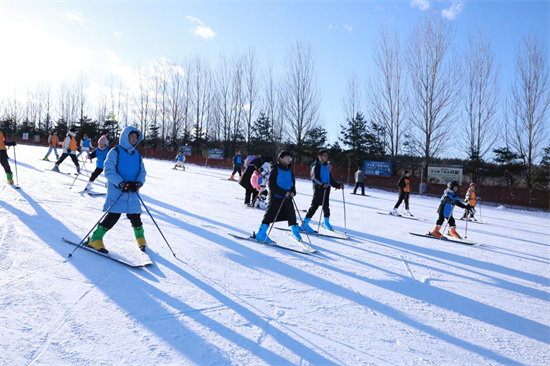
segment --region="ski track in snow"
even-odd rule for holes
[[[437,198],[411,196],[411,212],[425,220],[417,221],[376,214],[392,209],[397,194],[370,189],[370,197],[352,196],[346,188],[347,232],[351,240],[311,236],[311,242],[320,253],[308,256],[232,238],[226,232],[247,236],[259,228],[264,211],[245,208],[235,197],[244,196],[244,189],[234,182],[223,180],[231,174],[228,170],[192,166],[185,172],[173,172],[171,161],[144,159],[149,179],[139,192],[178,257],[174,257],[144,209],[142,217],[149,254],[155,265],[142,269],[132,269],[84,250],[77,250],[70,260],[66,255],[75,248],[61,241],[61,236],[79,241],[101,216],[105,196],[93,197],[80,193],[90,175],[80,175],[72,189],[68,189],[75,177],[43,171],[51,165],[37,162],[45,148],[17,145],[20,191],[2,185],[0,192],[0,365],[91,365],[102,364],[137,365],[456,365],[477,364],[500,365],[550,365],[550,272],[550,214],[482,206],[484,225],[468,224],[468,237],[483,244],[480,248],[411,236],[408,232],[428,232],[436,219]],[[130,255],[137,250],[129,222],[125,217],[104,237],[107,249]],[[331,222],[336,230],[344,231],[342,194],[336,191],[331,198]],[[300,209],[307,209],[311,198],[311,182],[298,179],[296,201]],[[273,230],[271,235],[279,244],[302,249],[281,231]],[[95,192],[106,192],[103,174],[94,185]],[[73,173],[74,166],[66,161],[61,170]],[[458,232],[464,234],[465,222],[457,220]]]

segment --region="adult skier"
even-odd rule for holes
[[[365,195],[365,183],[364,185],[365,179],[365,175],[363,171],[362,167],[358,167],[358,168],[355,174],[355,185],[354,189],[353,194],[356,194],[358,187],[360,186],[362,191],[361,195]]]
[[[137,191],[144,185],[146,178],[146,172],[142,158],[136,147],[143,138],[141,131],[129,125],[122,132],[119,145],[111,149],[105,162],[105,175],[108,181],[108,191],[103,210],[106,211],[110,208],[109,212],[93,233],[88,244],[102,253],[108,253],[104,246],[103,237],[118,221],[122,213],[125,213],[133,228],[138,247],[144,252],[146,247],[143,225],[141,221],[141,206]]]
[[[57,151],[57,147],[59,140],[56,131],[52,131],[49,136],[48,138],[48,142],[49,146],[48,151],[44,158],[41,160],[49,161],[48,157],[52,151],[52,149],[55,154],[56,158],[56,160],[60,159]]]
[[[7,176],[7,180],[8,184],[12,185],[14,184],[12,171],[8,161],[7,146],[15,146],[17,145],[16,141],[5,141],[5,136],[4,132],[0,129],[0,163],[3,167]]]
[[[92,185],[96,178],[103,172],[104,168],[104,163],[108,154],[109,150],[109,142],[106,136],[104,135],[99,138],[98,142],[98,146],[89,156],[90,161],[96,157],[96,169],[92,173],[90,178],[84,190],[92,190]]]
[[[287,221],[291,229],[291,234],[294,239],[298,241],[302,240],[296,218],[296,213],[294,207],[293,198],[296,194],[295,181],[295,177],[290,165],[291,159],[290,151],[284,150],[279,153],[277,162],[273,164],[269,176],[269,202],[258,232],[252,235],[260,241],[272,242],[267,236],[268,226],[275,221]]]
[[[67,134],[62,146],[62,150],[63,152],[61,156],[57,161],[51,171],[61,172],[59,170],[59,165],[69,156],[70,156],[77,169],[77,173],[80,173],[80,168],[78,160],[76,156],[77,146],[77,142],[75,137],[76,135],[76,128],[71,128]]]
[[[398,191],[399,197],[397,202],[391,212],[392,215],[400,216],[398,209],[400,205],[404,200],[405,204],[405,216],[413,216],[409,210],[409,206],[410,186],[411,188],[410,179],[410,172],[406,170],[402,176],[399,180],[397,185],[398,187]]]
[[[245,198],[244,205],[251,205],[251,200],[255,199],[258,193],[254,188],[251,183],[252,174],[261,167],[264,163],[273,161],[270,156],[260,156],[252,160],[239,180],[239,184],[245,189]]]
[[[235,173],[239,172],[238,173],[240,178],[242,176],[241,172],[243,160],[240,150],[237,150],[233,158],[233,171],[229,179],[231,180],[235,180],[234,177]]]
[[[329,198],[330,200],[330,188],[333,187],[336,189],[344,189],[344,184],[338,183],[332,178],[330,170],[327,164],[328,160],[328,150],[323,149],[318,152],[317,160],[311,165],[311,170],[310,174],[313,185],[313,196],[312,201],[301,228],[302,230],[310,232],[316,232],[309,225],[310,220],[314,215],[319,206],[321,206],[324,214],[324,221],[323,225],[326,230],[334,231],[334,230],[329,221],[330,215]]]
[[[443,235],[439,231],[444,221],[447,220],[450,227],[448,235],[460,239],[461,237],[456,231],[456,227],[455,220],[452,214],[455,205],[470,211],[472,208],[469,204],[465,205],[460,201],[458,193],[459,185],[458,181],[452,181],[448,183],[447,188],[444,192],[440,200],[440,204],[437,211],[439,216],[434,229],[428,234],[437,238],[441,238]]]

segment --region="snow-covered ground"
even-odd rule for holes
[[[376,214],[391,209],[397,195],[370,189],[370,197],[353,196],[346,189],[347,231],[353,239],[312,238],[313,245],[320,255],[303,255],[229,237],[227,232],[246,235],[259,227],[264,212],[242,207],[243,188],[227,179],[229,171],[189,165],[188,172],[172,171],[173,162],[146,159],[147,183],[139,192],[177,255],[175,259],[145,210],[142,216],[153,266],[135,270],[81,249],[69,260],[66,255],[75,248],[61,241],[61,236],[79,241],[101,217],[104,198],[78,194],[84,187],[88,177],[81,175],[70,191],[74,177],[46,171],[53,163],[39,161],[46,149],[19,145],[17,151],[20,191],[0,183],[0,317],[1,321],[0,360],[1,365],[324,365],[550,365],[550,214],[482,207],[484,225],[469,223],[468,238],[484,244],[480,248],[408,235],[410,231],[424,233],[433,227],[438,199],[412,196],[411,211],[426,221],[417,221]],[[128,219],[123,219],[104,237],[107,249],[137,248]],[[338,230],[345,230],[342,191],[331,191],[331,221]],[[311,195],[310,182],[299,180],[296,200],[300,209],[307,209]],[[282,232],[274,229],[271,236],[281,244],[299,247]],[[103,175],[96,182],[95,191],[105,191]],[[67,172],[75,172],[70,160],[60,168]],[[465,222],[458,221],[458,231],[464,235]]]

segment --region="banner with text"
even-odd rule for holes
[[[364,165],[363,170],[366,175],[373,175],[391,177],[392,175],[392,162],[370,161],[364,159]]]
[[[455,180],[462,184],[462,180],[463,170],[462,168],[442,167],[432,167],[428,166],[428,178],[426,182],[436,184],[446,184],[451,181]]]
[[[223,149],[210,149],[209,152],[209,158],[212,159],[223,159]]]

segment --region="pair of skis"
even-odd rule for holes
[[[449,235],[444,235],[440,238],[434,236],[429,233],[428,234],[424,234],[409,232],[410,235],[418,236],[438,240],[444,241],[449,242],[447,241],[473,246],[480,246],[483,244],[463,238],[456,238]]]
[[[147,253],[138,249],[139,250],[140,262],[131,262],[126,258],[116,253],[110,252],[108,254],[102,253],[91,247],[85,243],[80,244],[72,241],[65,238],[62,238],[63,241],[69,244],[76,246],[112,260],[133,268],[142,268],[149,265],[152,265],[153,263]]]
[[[310,255],[318,252],[318,251],[302,241],[297,241],[305,250],[300,250],[285,246],[280,245],[274,241],[269,242],[265,242],[257,239],[255,236],[251,236],[247,237],[238,235],[231,233],[227,234],[237,239],[244,240],[252,241],[258,243],[267,245],[272,247],[286,250],[301,254]],[[288,235],[292,240],[296,241],[292,236]]]
[[[376,212],[379,214],[383,215],[387,215],[395,217],[410,219],[414,220],[423,221],[423,219],[415,216],[404,215],[400,214],[399,215],[395,215],[390,212]]]

